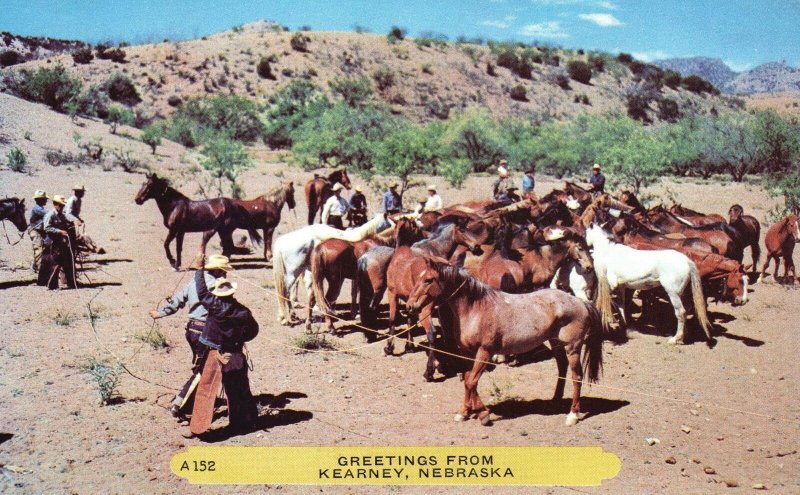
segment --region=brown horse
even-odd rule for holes
[[[738,230],[743,238],[743,242],[751,249],[751,254],[753,262],[752,267],[753,272],[757,272],[757,266],[760,256],[760,222],[754,217],[750,215],[744,215],[744,211],[742,206],[738,204],[733,204],[729,210],[729,219],[728,224]]]
[[[705,214],[684,207],[678,203],[674,203],[669,209],[670,212],[679,217],[688,221],[696,226],[702,226],[726,221],[722,215],[716,214]]]
[[[674,249],[679,251],[690,250],[696,250],[701,252],[714,253],[718,254],[718,250],[713,246],[704,240],[699,238],[680,238],[668,237],[658,231],[654,230],[635,219],[633,215],[623,212],[619,220],[612,226],[612,233],[625,244],[638,249],[638,245],[643,244],[649,244],[660,246],[660,249]]]
[[[746,244],[744,238],[735,227],[724,223],[718,223],[701,227],[693,227],[685,221],[680,220],[660,205],[647,210],[647,218],[651,224],[665,233],[679,233],[689,237],[701,238],[716,248],[719,254],[741,262],[743,255],[742,251]]]
[[[314,223],[317,211],[321,212],[322,208],[327,200],[332,194],[332,188],[335,183],[339,183],[348,190],[351,188],[351,183],[346,170],[342,169],[335,170],[326,177],[315,174],[313,178],[308,181],[305,186],[305,193],[306,203],[308,207],[308,224],[310,225]]]
[[[580,209],[581,211],[587,207],[594,199],[592,192],[572,182],[566,181],[565,183],[564,192],[575,199],[580,203]]]
[[[217,232],[232,232],[235,226],[247,223],[249,217],[246,211],[227,198],[216,198],[208,200],[193,201],[170,186],[168,181],[153,174],[148,174],[146,179],[135,198],[136,204],[140,205],[150,199],[154,199],[163,217],[163,224],[169,229],[164,245],[167,258],[174,270],[179,270],[181,263],[181,254],[184,235],[188,232],[204,232],[199,255],[204,255],[207,242]],[[225,236],[221,235],[223,254],[228,255],[233,251],[233,245]],[[254,242],[262,242],[259,234],[252,226],[248,231]],[[176,259],[173,258],[169,246],[174,238],[176,242]]]
[[[767,256],[758,279],[760,281],[763,277],[768,267],[771,260],[775,259],[775,270],[772,277],[777,281],[780,262],[781,257],[784,261],[784,280],[788,279],[792,283],[796,276],[793,258],[793,249],[798,239],[800,239],[800,221],[796,214],[792,214],[771,226],[768,230],[765,237],[765,244],[767,251]],[[790,279],[789,274],[790,270],[792,274]]]
[[[28,227],[25,215],[25,199],[21,200],[15,197],[0,199],[0,221],[8,220],[17,228],[20,233],[24,233]]]
[[[291,209],[295,209],[294,186],[292,181],[285,181],[271,191],[254,199],[246,200],[230,199],[237,205],[243,208],[249,214],[245,221],[242,225],[237,224],[234,228],[255,229],[262,229],[263,233],[264,255],[265,260],[270,261],[272,257],[272,240],[274,231],[280,221],[281,211],[285,203]],[[226,243],[232,243],[232,231],[220,232],[221,236],[226,235]],[[245,216],[238,219],[245,220]]]
[[[426,260],[424,269],[413,274],[414,285],[408,297],[408,309],[422,318],[427,316],[426,309],[436,304],[447,308],[447,313],[453,321],[442,326],[446,341],[454,343],[465,357],[473,361],[471,369],[463,374],[465,392],[463,404],[455,419],[462,422],[475,413],[484,425],[490,424],[490,413],[479,397],[477,390],[479,379],[490,363],[491,355],[523,354],[547,342],[551,344],[558,370],[558,378],[553,399],[558,401],[563,396],[568,365],[571,370],[573,386],[572,405],[566,419],[566,425],[574,425],[581,417],[580,394],[585,368],[589,382],[597,382],[602,368],[602,327],[598,311],[590,304],[559,290],[545,289],[527,294],[507,294],[488,287],[457,268]],[[585,344],[586,348],[581,365],[581,351]]]

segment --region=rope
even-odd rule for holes
[[[2,222],[4,234],[8,244],[12,246],[14,246],[18,244],[23,239],[25,234],[29,232],[32,228],[30,226],[24,230],[24,231],[19,234],[19,239],[15,242],[11,242],[6,230],[5,223],[7,219],[3,219]]]

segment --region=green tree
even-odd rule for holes
[[[264,128],[264,141],[274,148],[283,148],[290,147],[293,142],[292,134],[308,119],[318,117],[332,105],[317,86],[310,82],[302,79],[295,79],[271,97],[269,107],[260,115]]]
[[[68,105],[80,95],[83,83],[78,78],[74,78],[62,65],[58,64],[54,68],[42,67],[32,72],[24,71],[10,76],[7,82],[14,93],[27,100],[46,104],[54,110],[64,114]]]
[[[219,135],[207,143],[201,151],[202,156],[201,163],[204,168],[209,171],[215,181],[218,195],[223,196],[225,192],[225,185],[229,187],[232,197],[237,198],[242,197],[243,191],[237,181],[241,172],[252,165],[252,160],[248,154],[246,149],[242,144],[223,135]]]
[[[173,121],[179,121],[185,119],[194,124],[195,139],[202,141],[212,139],[219,133],[225,134],[235,140],[246,142],[252,142],[263,136],[264,129],[259,108],[256,103],[244,97],[232,95],[218,95],[208,98],[192,98],[179,108],[173,116]]]
[[[401,186],[401,196],[410,188],[420,184],[411,181],[412,174],[434,174],[441,160],[441,146],[439,142],[442,126],[433,124],[427,127],[409,122],[405,122],[385,136],[375,147],[374,160],[374,170],[377,174],[394,176],[399,179]]]
[[[632,131],[625,139],[617,142],[602,153],[600,158],[606,166],[610,176],[621,184],[632,188],[634,193],[638,195],[642,187],[649,185],[658,180],[668,170],[667,147],[664,141],[652,130],[637,126]]]
[[[350,107],[356,108],[365,106],[367,102],[373,93],[372,87],[368,78],[364,77],[357,79],[344,79],[338,78],[329,82],[330,88],[334,94],[339,96]]]
[[[504,155],[501,133],[497,124],[485,109],[468,109],[462,112],[455,113],[447,122],[447,127],[442,136],[442,141],[450,150],[451,158],[470,160],[473,172],[484,172]]]
[[[154,155],[155,155],[157,146],[161,144],[164,133],[163,125],[156,123],[146,127],[142,130],[141,137],[142,142],[150,146]]]
[[[116,134],[117,128],[120,125],[131,125],[134,120],[134,113],[129,109],[120,105],[113,105],[108,108],[107,115],[104,122],[110,126],[111,132],[112,134]]]

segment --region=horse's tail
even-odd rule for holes
[[[279,307],[287,318],[291,310],[288,289],[285,282],[286,273],[283,250],[277,241],[273,247],[273,269],[275,288],[278,295],[278,299]]]
[[[312,250],[311,257],[311,261],[312,287],[316,302],[321,312],[327,315],[332,315],[333,311],[325,297],[324,286],[325,274],[326,266],[324,258],[320,251],[320,245],[318,245]]]
[[[308,225],[313,224],[316,216],[317,208],[316,188],[314,186],[314,181],[309,181],[305,188],[305,193],[306,201],[308,209]]]
[[[368,258],[362,255],[357,261],[357,272],[356,279],[352,282],[358,285],[359,299],[359,310],[362,323],[367,324],[373,324],[373,319],[372,308],[371,306],[374,295],[373,287],[369,278],[368,269]]]
[[[706,301],[703,292],[701,279],[696,264],[689,259],[691,284],[692,298],[697,318],[706,336],[708,341],[712,341],[711,330],[711,325],[709,321],[706,306]]]
[[[597,309],[590,303],[584,302],[589,313],[588,330],[585,341],[585,348],[583,356],[583,365],[587,380],[591,383],[596,383],[598,380],[603,368],[603,356],[602,347],[604,330],[601,316]]]
[[[595,262],[595,272],[597,279],[597,287],[595,301],[595,307],[599,312],[603,329],[606,332],[610,332],[614,322],[614,318],[612,304],[612,295],[610,285],[608,281],[606,271],[601,267],[598,271],[598,266]]]

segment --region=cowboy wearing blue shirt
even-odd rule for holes
[[[534,192],[535,181],[534,177],[535,171],[535,167],[531,165],[525,172],[522,179],[522,188],[523,196],[526,196]]]
[[[605,176],[601,172],[601,168],[599,164],[594,164],[593,168],[593,172],[588,180],[591,184],[591,191],[593,195],[603,194],[604,190],[605,180]]]
[[[398,213],[402,210],[402,199],[396,190],[399,184],[395,182],[390,185],[388,190],[382,195],[382,205],[383,211],[389,214]]]

